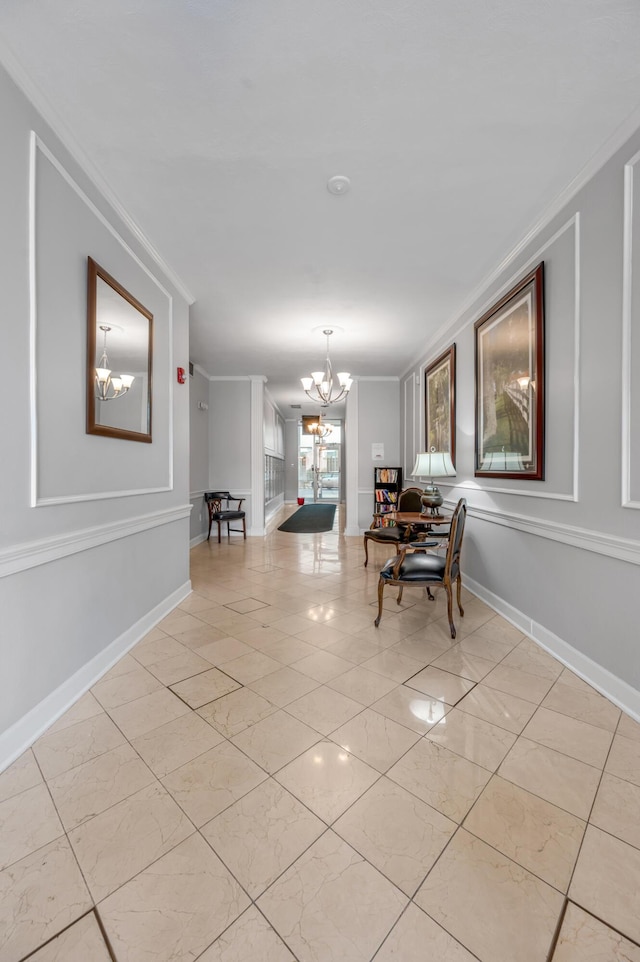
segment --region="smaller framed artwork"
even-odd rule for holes
[[[543,263],[540,263],[475,323],[475,378],[476,400],[475,453],[475,476],[544,480],[544,374],[544,298]]]
[[[426,451],[448,452],[452,461],[455,467],[455,437],[456,431],[455,404],[456,348],[454,343],[425,369],[425,429]]]

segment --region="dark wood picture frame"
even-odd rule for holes
[[[544,306],[544,265],[542,261],[521,280],[475,323],[475,477],[482,477],[544,480],[545,385]]]
[[[432,447],[436,450],[448,452],[455,467],[456,459],[456,347],[455,343],[425,368],[425,450],[430,451]]]
[[[153,347],[153,315],[129,292],[105,270],[98,265],[92,258],[88,256],[87,285],[87,356],[86,379],[86,406],[87,410],[86,433],[96,435],[146,443],[152,443],[152,369]],[[98,326],[103,318],[99,316],[98,283],[100,279],[146,320],[148,325],[146,343],[141,352],[147,356],[142,358],[142,366],[146,380],[146,385],[140,398],[141,408],[145,413],[146,430],[134,430],[101,423],[97,416],[97,405],[107,403],[96,398],[96,377],[97,355],[99,348],[97,337]],[[116,405],[126,403],[124,398],[119,398],[111,402]]]

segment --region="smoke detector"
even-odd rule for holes
[[[347,193],[350,189],[351,183],[348,177],[340,175],[337,175],[330,178],[327,183],[327,188],[329,192],[335,195],[341,195]]]

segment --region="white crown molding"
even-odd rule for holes
[[[352,377],[354,381],[363,382],[377,382],[381,381],[394,382],[398,383],[401,379],[401,375],[395,376],[379,376],[375,375],[371,376],[361,376],[357,375]]]
[[[553,656],[632,717],[640,722],[640,692],[549,630],[506,602],[477,582],[466,576],[463,571],[463,583],[465,587]]]
[[[189,504],[131,518],[125,520],[87,528],[61,535],[16,545],[0,552],[0,577],[6,577],[37,566],[54,562],[68,556],[146,531],[156,527],[189,518],[193,506]]]
[[[29,239],[29,334],[30,466],[30,507],[38,507],[74,503],[169,491],[173,490],[173,347],[173,296],[138,256],[80,187],[71,175],[33,129],[30,133],[29,154],[28,221]],[[38,318],[36,244],[37,192],[37,151],[43,155],[98,220],[117,241],[137,265],[152,281],[168,300],[168,367],[167,376],[169,385],[167,454],[168,458],[168,484],[156,487],[150,487],[121,491],[93,492],[76,495],[42,498],[38,492],[38,438],[37,391],[37,330]]]
[[[120,658],[134,647],[144,636],[191,593],[191,584],[188,580],[77,671],[11,727],[0,735],[0,771],[4,770],[107,672]]]
[[[228,376],[212,375],[208,376],[210,381],[244,381],[251,382],[256,381],[266,383],[268,379],[263,375],[256,375],[246,374],[244,375],[226,375]]]
[[[573,376],[572,480],[570,493],[553,492],[543,490],[524,490],[517,488],[505,488],[470,480],[459,482],[459,487],[472,488],[485,492],[514,495],[540,499],[579,502],[579,461],[581,322],[581,227],[580,212],[576,211],[566,222],[535,251],[519,269],[508,277],[497,291],[487,297],[472,315],[455,326],[455,320],[440,328],[430,342],[432,354],[427,353],[426,357],[419,365],[419,376],[423,384],[425,370],[437,354],[441,353],[441,348],[434,349],[444,339],[452,343],[480,316],[513,287],[518,278],[542,259],[545,251],[570,229],[573,228],[574,248],[574,308],[573,327],[574,349]],[[458,320],[486,290],[488,282],[476,289],[465,308],[457,314]],[[405,373],[407,377],[413,377],[414,367]],[[423,406],[419,411],[422,420]]]
[[[134,238],[170,281],[175,289],[190,306],[196,299],[181,279],[167,263],[120,201],[104,176],[85,152],[44,93],[32,80],[4,41],[0,37],[0,61],[18,87],[53,132],[63,146]]]
[[[632,500],[631,491],[632,485],[631,468],[632,418],[632,338],[633,316],[633,229],[635,168],[640,160],[640,151],[631,157],[624,167],[624,209],[623,232],[622,342],[621,359],[622,368],[621,373],[622,402],[621,415],[621,503],[622,508],[640,510],[640,502]]]

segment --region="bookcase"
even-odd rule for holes
[[[380,467],[376,466],[374,470],[374,521],[376,527],[390,526],[395,524],[392,518],[384,516],[397,509],[398,496],[402,489],[402,467]]]

